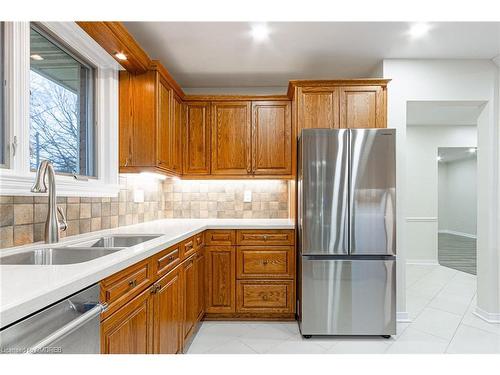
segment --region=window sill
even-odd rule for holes
[[[91,179],[84,181],[75,180],[73,177],[56,175],[56,191],[58,196],[83,197],[116,197],[120,189],[120,184],[105,183],[99,180]],[[27,196],[39,196],[39,193],[33,193],[30,191],[35,179],[35,174],[33,173],[24,176],[12,175],[5,171],[0,171],[0,195]]]

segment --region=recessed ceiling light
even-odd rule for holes
[[[442,157],[441,156],[437,156],[437,160],[438,162],[442,160]]]
[[[122,60],[127,60],[127,56],[124,53],[118,52],[114,55],[117,59]]]
[[[473,147],[468,149],[469,153],[476,153],[477,149],[478,148]]]
[[[418,38],[422,37],[428,33],[431,28],[431,25],[427,23],[423,22],[419,22],[412,25],[409,30],[408,33],[412,38]]]
[[[256,41],[263,41],[268,39],[270,32],[270,31],[267,25],[262,23],[260,24],[256,24],[252,25],[251,32],[252,38]]]
[[[34,54],[30,55],[30,58],[34,60],[39,61],[44,60],[44,58],[38,54]]]

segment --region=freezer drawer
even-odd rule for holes
[[[396,263],[394,258],[380,260],[352,259],[322,259],[318,257],[311,257],[303,256],[299,258],[301,277],[299,311],[299,324],[302,335],[392,335],[396,333],[396,322],[395,275]]]

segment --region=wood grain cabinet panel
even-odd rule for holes
[[[198,302],[197,317],[197,321],[201,321],[203,317],[205,310],[205,253],[204,249],[200,249],[197,256],[195,260],[195,267],[197,274],[197,292]]]
[[[212,140],[211,159],[211,174],[216,175],[245,175],[251,172],[251,102],[239,101],[237,102],[212,102],[211,108],[212,116],[212,129],[211,136]]]
[[[298,108],[297,125],[299,133],[301,129],[316,128],[339,128],[339,89],[336,87],[302,87],[298,89]]]
[[[195,260],[196,256],[193,256],[183,263],[181,268],[183,284],[184,298],[183,296],[184,306],[183,333],[183,342],[187,341],[192,333],[194,327],[197,321],[198,315],[198,277]]]
[[[386,117],[385,90],[379,86],[354,86],[350,87],[340,87],[340,128],[379,128],[386,127]]]
[[[247,280],[237,280],[237,312],[242,313],[294,313],[294,282],[291,280],[282,280],[278,281],[268,280],[253,281]]]
[[[184,134],[183,163],[183,173],[187,175],[205,175],[210,174],[210,158],[211,154],[210,147],[210,102],[186,102]]]
[[[292,137],[291,106],[289,101],[259,101],[257,102],[252,102],[252,173],[260,175],[286,175],[291,174],[292,162]]]
[[[235,312],[235,284],[236,280],[235,273],[235,253],[236,251],[234,246],[208,246],[206,249],[206,258],[207,274],[206,313],[231,313]]]
[[[282,229],[274,230],[243,230],[237,230],[237,244],[240,245],[293,245],[295,238],[294,230],[280,230]]]
[[[194,237],[190,237],[192,238],[187,239],[182,242],[180,246],[181,250],[181,259],[186,259],[188,258],[195,253],[197,249],[195,246],[195,242]]]
[[[177,244],[172,246],[153,256],[153,269],[154,275],[158,278],[164,275],[171,270],[180,263],[180,250],[181,244]]]
[[[262,278],[293,278],[295,274],[295,254],[293,246],[273,246],[269,247],[261,246],[241,246],[237,248],[237,279]]]
[[[150,290],[147,289],[126,304],[117,311],[112,316],[101,323],[101,353],[106,354],[144,354],[152,352],[152,322]]]
[[[104,302],[108,304],[107,310],[103,312],[101,316],[103,319],[109,316],[121,306],[124,304],[153,282],[152,262],[148,259],[135,264],[101,281],[101,302]]]
[[[174,140],[172,116],[172,89],[160,79],[158,81],[158,105],[157,103],[158,113],[157,146],[158,151],[157,162],[160,168],[168,170],[173,170],[173,155],[174,151],[173,148]]]
[[[173,95],[172,108],[173,118],[172,135],[171,134],[172,141],[172,153],[173,151],[172,160],[172,168],[174,172],[179,175],[182,173],[182,157],[183,153],[182,146],[182,140],[183,138],[182,131],[184,123],[184,106],[181,99],[177,95]]]
[[[154,353],[161,354],[173,354],[180,353],[182,349],[183,308],[182,303],[182,285],[180,275],[179,268],[176,268],[155,283],[155,291],[153,295],[153,329]]]
[[[216,245],[231,245],[236,244],[236,230],[207,230],[205,233],[205,244],[209,246]]]

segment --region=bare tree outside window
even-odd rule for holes
[[[51,160],[57,173],[61,173],[88,176],[95,176],[95,172],[93,112],[93,68],[65,48],[51,36],[32,24],[30,36],[30,55],[31,59],[30,84],[30,166],[33,171],[37,168],[41,160]]]

